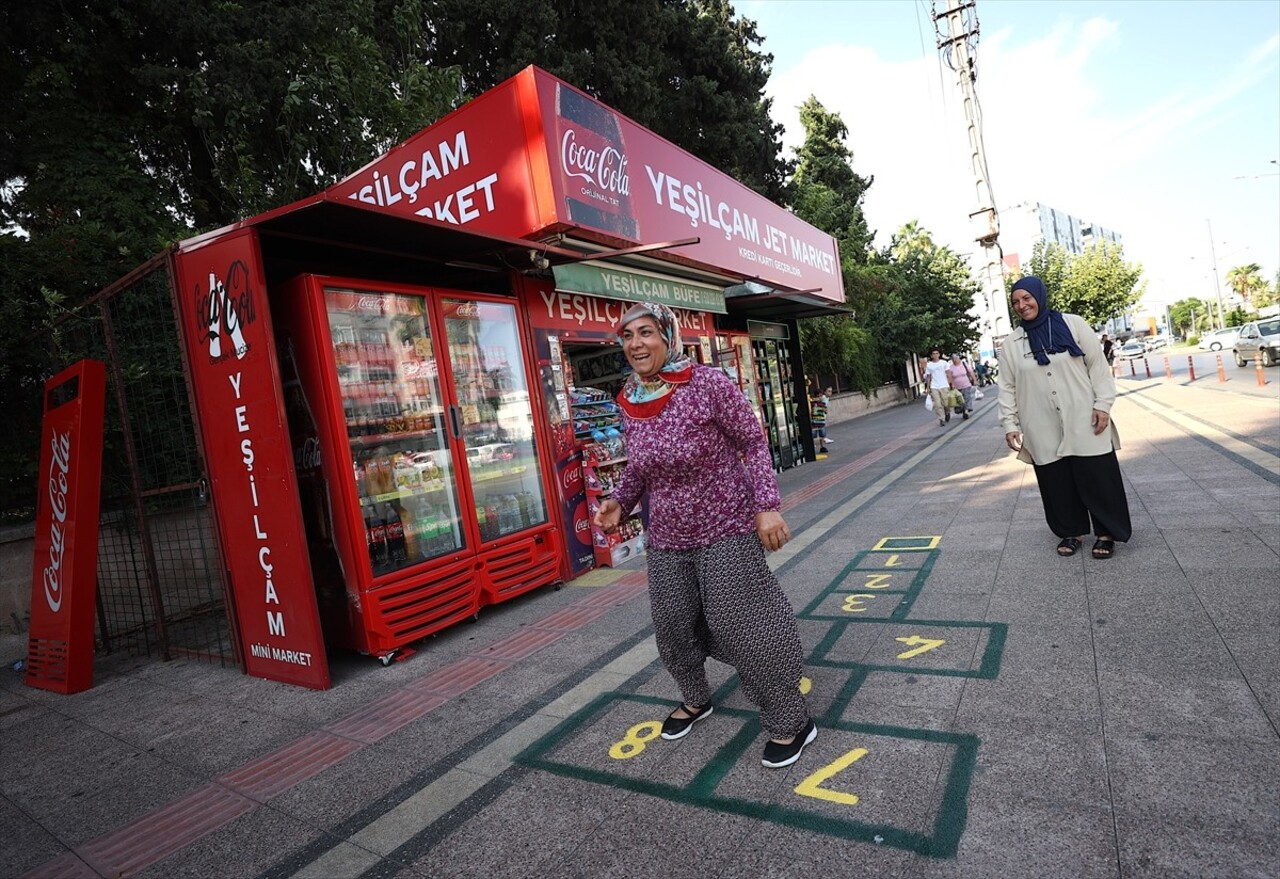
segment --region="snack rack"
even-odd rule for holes
[[[626,460],[624,439],[620,436],[587,444],[583,451],[583,468],[589,512],[593,519],[603,499],[612,496],[619,485]],[[641,515],[641,506],[637,505],[622,521],[617,531],[609,535],[592,524],[593,547],[597,564],[614,567],[641,554],[645,544],[645,531]]]

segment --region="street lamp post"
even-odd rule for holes
[[[1216,254],[1213,239],[1211,220],[1205,219],[1208,229],[1214,277],[1214,285],[1219,317],[1219,329],[1224,329],[1226,325],[1223,304],[1216,260]]]

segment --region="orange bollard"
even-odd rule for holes
[[[1167,355],[1163,357],[1165,376],[1166,380],[1171,380],[1172,376],[1170,361]]]
[[[1196,378],[1193,357],[1188,354],[1189,377],[1189,381],[1195,381]]]
[[[1151,372],[1149,361],[1145,356],[1144,359],[1144,365],[1146,374],[1146,378],[1149,379],[1152,377]]]
[[[1255,366],[1258,385],[1261,387],[1265,387],[1267,383],[1265,376],[1260,351],[1255,357]]]
[[[1225,383],[1227,380],[1223,364],[1222,356],[1220,353],[1216,355],[1218,378],[1221,383]]]
[[[1131,377],[1136,377],[1136,371],[1133,360],[1131,358],[1129,361]]]

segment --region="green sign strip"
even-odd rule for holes
[[[726,314],[725,295],[721,288],[666,277],[578,263],[554,266],[553,273],[557,290],[615,299],[639,302],[651,301],[682,309]]]

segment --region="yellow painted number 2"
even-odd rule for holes
[[[831,790],[821,787],[822,783],[830,779],[847,768],[867,754],[868,750],[864,748],[855,748],[807,777],[794,789],[797,794],[844,805],[856,805],[860,798],[854,794]]]
[[[645,743],[659,737],[661,730],[661,723],[657,721],[647,721],[635,725],[630,728],[622,740],[615,743],[610,747],[609,754],[612,758],[620,760],[631,758],[640,754],[645,750]]]

